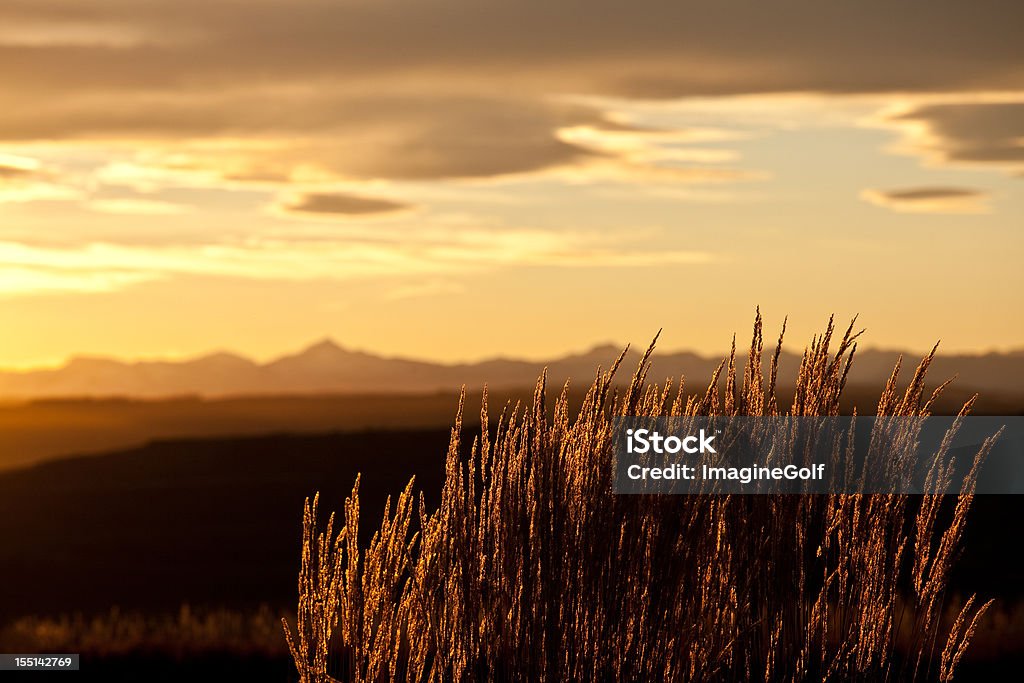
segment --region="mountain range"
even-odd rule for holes
[[[159,398],[187,395],[206,397],[339,393],[416,394],[456,390],[464,384],[471,389],[487,384],[494,388],[518,388],[532,385],[543,368],[547,366],[551,385],[560,385],[570,378],[577,387],[588,384],[599,366],[608,368],[622,350],[609,344],[544,362],[500,358],[471,363],[446,364],[403,358],[391,358],[345,348],[328,338],[301,351],[262,364],[233,353],[220,352],[184,361],[150,361],[128,362],[98,357],[75,357],[59,368],[22,371],[0,371],[0,399],[9,400],[79,397],[107,397]],[[1002,353],[938,355],[929,374],[936,381],[958,375],[957,387],[1001,394],[1019,394],[1024,386],[1024,350]],[[705,385],[722,359],[687,352],[655,354],[650,378],[656,380],[685,376],[690,387]],[[850,378],[851,383],[876,385],[885,381],[901,353],[896,351],[867,350],[858,352]],[[780,359],[780,386],[792,382],[801,356],[784,352]],[[626,381],[642,355],[639,351],[629,350],[621,376]],[[916,365],[918,355],[904,353],[905,365]]]

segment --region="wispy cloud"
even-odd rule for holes
[[[988,193],[970,188],[950,187],[917,187],[912,188],[889,190],[864,190],[861,197],[872,204],[901,212],[920,213],[986,213],[989,209],[987,202],[989,198]]]
[[[414,207],[409,204],[388,199],[363,196],[339,192],[309,192],[285,198],[276,205],[277,209],[286,213],[326,217],[349,216],[365,217],[370,216],[389,215],[410,210]]]
[[[36,175],[40,172],[41,164],[38,160],[28,157],[5,154],[0,154],[0,182],[17,180]]]
[[[92,243],[71,248],[0,241],[0,271],[5,274],[0,286],[0,295],[10,296],[56,291],[91,293],[177,275],[201,275],[263,280],[300,281],[341,281],[387,278],[406,278],[413,275],[449,278],[501,268],[532,266],[593,267],[607,268],[710,263],[716,259],[709,253],[682,250],[646,250],[587,235],[515,230],[500,233],[464,231],[456,234],[424,233],[413,235],[334,241],[249,240],[239,244],[147,246]]]
[[[899,150],[924,157],[933,165],[953,165],[1000,169],[1015,173],[1024,172],[1024,94],[1017,94],[1014,99],[1001,98],[994,101],[952,101],[914,105],[883,118],[883,122],[899,127],[905,135]]]
[[[0,299],[18,296],[61,293],[90,294],[111,292],[146,281],[157,279],[155,275],[138,271],[124,272],[91,268],[81,269],[54,269],[35,267],[21,267],[5,265],[0,269]]]

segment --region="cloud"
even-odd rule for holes
[[[62,182],[57,173],[45,168],[38,160],[20,156],[0,154],[0,203],[20,203],[36,201],[60,201],[80,199],[83,195],[82,191],[73,185]]]
[[[755,0],[703,3],[652,0],[634,8],[613,0],[485,6],[463,0],[424,0],[413,5],[397,0],[252,0],[243,9],[228,0],[182,0],[172,3],[141,3],[136,0],[6,0],[0,14],[6,33],[48,30],[51,40],[35,40],[37,50],[8,41],[11,56],[31,56],[24,64],[5,62],[4,75],[43,89],[56,87],[45,78],[72,63],[76,73],[62,75],[61,82],[79,78],[76,89],[87,91],[116,88],[146,92],[174,85],[192,88],[238,86],[240,72],[260,79],[251,83],[355,81],[361,90],[368,83],[441,83],[452,89],[489,84],[491,91],[523,90],[655,97],[804,90],[836,92],[1020,87],[1018,30],[1023,11],[1014,0],[965,3],[949,0],[929,3],[927,12],[881,0],[823,4],[796,0],[766,5]],[[91,26],[95,35],[128,34],[132,40],[85,43],[78,38]],[[174,59],[188,52],[193,59]]]
[[[607,158],[603,152],[562,140],[557,133],[563,128],[582,125],[611,130],[621,127],[591,107],[552,102],[475,96],[364,94],[347,96],[318,92],[287,97],[289,106],[286,112],[266,103],[279,95],[264,93],[176,97],[134,102],[129,95],[112,115],[108,102],[56,105],[65,109],[48,119],[39,114],[16,121],[0,113],[0,139],[34,139],[39,136],[60,135],[65,139],[137,146],[135,141],[144,140],[148,165],[182,174],[215,175],[223,179],[259,183],[383,179],[415,181],[455,178],[483,178],[532,172]]]
[[[13,165],[6,165],[0,162],[0,182],[8,182],[12,180],[20,180],[35,175],[35,170]]]
[[[888,121],[904,126],[908,136],[903,146],[909,151],[927,157],[935,163],[950,164],[985,165],[1019,172],[1024,169],[1024,101],[972,102],[931,104],[915,107],[903,113],[889,117]]]
[[[41,164],[38,160],[28,157],[5,154],[0,154],[0,183],[20,182],[26,179],[32,179],[40,177],[42,174]]]
[[[111,292],[154,279],[158,276],[137,271],[131,272],[119,272],[96,269],[54,270],[36,268],[4,266],[0,271],[0,298],[9,298],[28,295],[63,293],[88,294]]]
[[[182,0],[172,3],[144,3],[133,0],[9,0],[0,5],[0,141],[118,142],[150,151],[154,164],[230,180],[279,183],[330,180],[488,178],[570,169],[575,172],[656,172],[674,160],[654,144],[639,154],[635,139],[604,146],[562,134],[566,130],[624,131],[597,105],[565,105],[565,95],[658,99],[755,93],[965,92],[1024,89],[1018,30],[1024,11],[1018,2],[934,2],[926,10],[875,0],[855,3],[757,2],[691,3],[657,0],[635,7],[611,1],[482,5],[462,0],[425,0],[410,5],[396,0],[254,0],[243,7],[226,0]],[[718,163],[729,158],[726,151],[677,149],[674,162]],[[681,183],[700,174],[678,174]]]
[[[306,193],[280,204],[279,208],[289,213],[329,216],[369,216],[401,212],[413,208],[408,204],[386,199],[367,197],[344,193],[331,192],[333,193]]]
[[[955,187],[917,187],[892,190],[866,190],[861,194],[862,198],[873,204],[900,212],[925,213],[983,213],[988,211],[987,201],[989,197],[988,193],[976,189]]]
[[[412,235],[407,231],[360,236],[358,232],[323,240],[294,242],[282,239],[252,238],[235,243],[211,244],[135,245],[94,242],[75,246],[62,246],[0,241],[0,292],[13,296],[59,291],[87,293],[109,291],[148,281],[183,276],[205,276],[298,282],[406,278],[450,278],[505,268],[541,266],[619,268],[709,264],[717,260],[711,253],[678,249],[638,249],[631,238],[612,239],[607,236],[531,230],[463,230],[454,232],[426,229]]]

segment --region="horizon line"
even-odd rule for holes
[[[327,335],[292,350],[285,350],[263,359],[222,347],[216,347],[208,351],[185,354],[166,352],[160,355],[143,355],[128,357],[98,353],[74,353],[54,362],[40,362],[23,365],[0,365],[0,374],[26,374],[64,369],[76,361],[106,361],[130,366],[161,363],[172,364],[184,364],[218,356],[231,356],[260,367],[269,365],[283,359],[304,354],[320,346],[331,346],[347,353],[368,355],[382,360],[415,362],[448,367],[503,361],[508,362],[549,363],[577,356],[583,356],[607,349],[615,355],[627,349],[631,352],[643,353],[648,345],[617,343],[613,341],[595,342],[581,349],[568,350],[541,357],[518,356],[510,353],[498,353],[473,359],[447,360],[398,354],[388,354],[341,344],[333,336]],[[1024,353],[1024,345],[1008,348],[990,348],[982,350],[956,350],[944,352],[940,340],[936,357],[969,357],[1010,356]],[[906,357],[924,357],[931,351],[887,346],[867,346],[858,349],[859,354],[868,353],[900,354]],[[708,353],[685,347],[663,350],[656,347],[655,356],[690,354],[706,360],[728,359],[728,350],[718,354]],[[746,357],[748,349],[745,345],[737,345],[737,357]],[[773,342],[764,346],[764,354],[770,355],[776,346]],[[784,343],[782,352],[799,355],[800,351],[790,348]]]

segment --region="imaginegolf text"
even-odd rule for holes
[[[627,476],[634,480],[692,480],[696,479],[713,480],[734,480],[746,485],[753,481],[770,480],[824,480],[825,464],[816,464],[809,467],[800,467],[793,465],[772,468],[756,466],[744,467],[720,467],[700,465],[701,476],[697,477],[697,466],[675,464],[664,467],[645,467],[634,464],[627,467]]]

